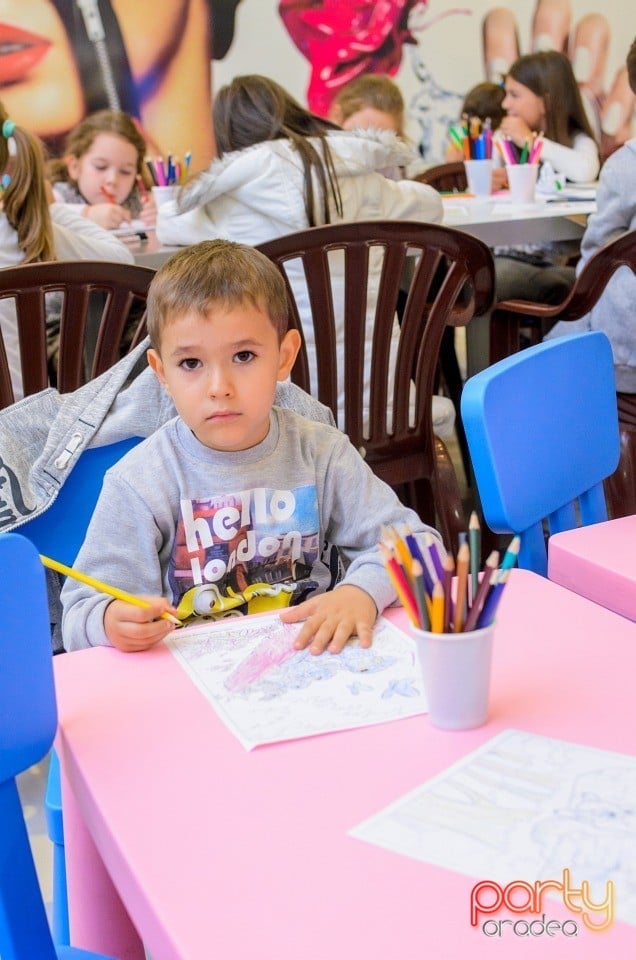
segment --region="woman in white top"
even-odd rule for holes
[[[40,142],[35,136],[9,119],[4,107],[0,102],[0,170],[2,174],[2,196],[0,204],[0,268],[26,263],[54,260],[96,259],[130,263],[134,261],[132,255],[119,239],[83,217],[77,208],[61,204],[49,205],[53,198],[50,187],[45,179],[43,154]],[[12,300],[0,301],[0,325],[16,400],[23,396],[17,322]]]
[[[596,180],[600,167],[599,149],[586,114],[579,88],[570,62],[565,54],[553,50],[538,52],[519,57],[510,68],[505,78],[505,97],[502,105],[506,112],[496,136],[509,138],[520,152],[526,145],[530,148],[539,134],[543,142],[541,162],[550,165],[561,179],[579,183]],[[534,244],[512,248],[494,248],[498,300],[516,298],[556,304],[564,298],[574,282],[574,267],[558,265],[559,258],[564,259],[575,251],[550,244]]]
[[[217,237],[255,245],[314,225],[376,219],[412,220],[441,223],[443,212],[440,196],[432,187],[413,181],[392,181],[380,173],[388,167],[403,166],[412,159],[412,151],[389,130],[344,131],[300,106],[281,86],[264,76],[239,76],[217,93],[214,105],[214,129],[219,158],[180,193],[176,201],[160,206],[156,230],[161,243],[186,245]],[[296,263],[287,269],[296,294],[306,340],[314,393],[315,389],[316,351],[319,347],[320,329],[314,331],[310,306]],[[454,407],[448,398],[434,397],[433,428],[443,438],[453,431]],[[381,266],[375,261],[371,267],[370,290],[377,290]],[[341,290],[334,289],[334,305],[342,303]],[[368,316],[373,317],[374,304],[369,302]]]

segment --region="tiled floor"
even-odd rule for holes
[[[52,870],[53,852],[51,842],[47,836],[44,803],[48,765],[48,758],[23,773],[18,779],[18,786],[42,892],[50,919],[52,895]]]

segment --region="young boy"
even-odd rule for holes
[[[338,653],[354,633],[368,647],[377,613],[397,599],[377,549],[383,525],[409,525],[413,531],[431,531],[375,476],[340,430],[308,420],[273,403],[277,382],[288,378],[301,343],[297,330],[288,330],[285,285],[277,268],[263,254],[245,245],[215,239],[183,249],[162,266],[151,283],[147,304],[150,366],[171,397],[179,414],[109,470],[76,567],[102,581],[146,597],[150,605],[143,608],[102,594],[69,579],[62,590],[64,643],[68,650],[107,643],[127,652],[145,649],[162,639],[174,626],[160,614],[167,612],[184,620],[194,616],[213,617],[279,608],[285,621],[305,621],[296,642],[297,648]],[[331,544],[336,544],[345,575],[338,581],[338,563],[333,563]]]

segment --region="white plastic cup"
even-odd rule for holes
[[[468,191],[476,197],[490,196],[492,189],[492,183],[493,163],[493,159],[474,159],[464,161],[465,170],[467,179]]]
[[[154,198],[157,209],[163,204],[175,199],[178,188],[178,185],[168,185],[164,186],[152,186],[152,195]]]
[[[535,193],[537,182],[538,164],[533,163],[506,164],[507,177],[509,186],[511,202],[521,204],[530,204],[535,202]]]
[[[414,629],[413,634],[417,649],[425,692],[428,702],[429,719],[434,726],[448,730],[465,730],[483,725],[488,719],[493,629],[493,624],[477,630],[457,633],[435,633]]]

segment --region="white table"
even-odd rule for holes
[[[554,201],[540,200],[533,204],[512,204],[506,194],[502,193],[484,199],[471,197],[467,195],[451,195],[443,197],[444,213],[444,225],[453,227],[476,236],[489,245],[507,245],[566,240],[580,239],[584,231],[587,216],[596,211],[596,204],[594,200],[576,201]]]

